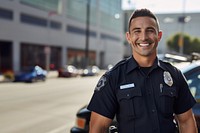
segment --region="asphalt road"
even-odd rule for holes
[[[94,88],[100,77],[99,75],[94,77],[88,77],[66,78],[49,78],[45,82],[29,83],[0,83],[0,133],[69,133],[71,128],[75,123],[76,112],[84,105],[88,103],[92,95]]]

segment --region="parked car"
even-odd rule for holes
[[[200,61],[196,61],[183,68],[181,68],[181,70],[185,76],[187,80],[188,84],[190,88],[190,90],[197,102],[192,109],[194,113],[196,121],[198,128],[199,133],[200,131]],[[88,133],[89,131],[89,124],[91,112],[88,110],[87,109],[87,105],[86,105],[79,110],[76,115],[76,124],[75,126],[71,128],[70,132],[73,133]],[[117,123],[115,119],[114,119],[112,124],[111,125],[112,128],[114,126],[117,127]]]
[[[99,67],[95,66],[88,66],[87,68],[83,70],[81,76],[93,76],[98,75],[100,71]]]
[[[75,66],[71,65],[66,65],[64,66],[58,70],[58,77],[75,77],[79,75],[78,70]]]
[[[32,67],[27,67],[23,69],[24,70],[20,72],[15,74],[14,77],[14,82],[34,82],[40,80],[44,81],[46,80],[47,72],[47,71],[43,69],[39,66],[30,66]]]
[[[187,82],[190,88],[190,90],[197,102],[192,109],[195,117],[198,129],[198,132],[200,132],[200,61],[196,61],[198,62],[194,62],[187,66],[181,69],[181,70],[185,76],[187,80]]]
[[[14,81],[14,72],[11,70],[7,70],[3,71],[3,81],[5,82],[9,82]]]

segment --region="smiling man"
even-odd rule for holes
[[[127,40],[131,46],[132,50],[132,56],[129,58],[121,61],[110,70],[104,74],[97,85],[92,98],[87,108],[92,111],[90,125],[90,133],[105,133],[115,115],[118,122],[118,129],[119,133],[175,133],[177,129],[174,120],[176,117],[179,127],[180,133],[197,133],[196,125],[191,108],[196,103],[190,92],[186,81],[180,70],[168,63],[158,60],[157,55],[157,47],[163,33],[159,29],[159,24],[155,15],[147,9],[135,10],[131,16],[129,22],[129,30],[126,34]]]

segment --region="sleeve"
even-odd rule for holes
[[[178,80],[179,78],[178,82],[179,86],[178,91],[178,95],[174,106],[175,110],[175,112],[176,114],[180,114],[185,112],[192,108],[195,104],[196,102],[190,91],[189,87],[185,78],[183,74],[179,71],[179,76]]]
[[[110,75],[106,74],[104,74],[100,79],[98,83],[97,84],[92,97],[88,106],[88,110],[93,111],[108,118],[113,119],[115,115],[117,107],[117,102],[115,93],[115,89],[112,86],[113,82],[111,82],[111,78]]]

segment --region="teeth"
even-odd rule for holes
[[[150,45],[148,43],[144,44],[140,43],[139,45],[143,47],[148,46]]]

